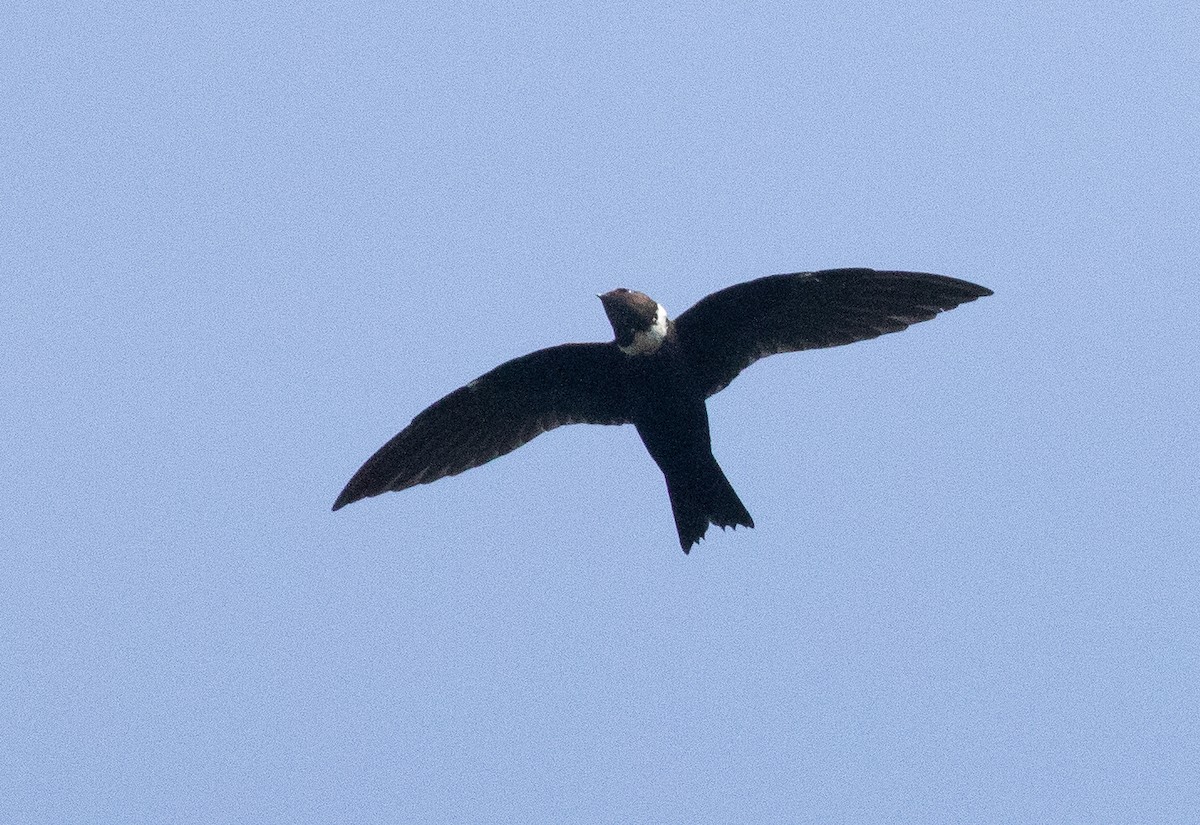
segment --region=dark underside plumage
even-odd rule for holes
[[[712,456],[704,400],[725,387],[746,367],[766,355],[846,344],[898,331],[966,302],[992,294],[986,287],[934,274],[846,269],[770,276],[732,286],[705,297],[671,323],[663,345],[650,355],[626,355],[615,342],[552,346],[509,361],[435,402],[374,454],[353,476],[333,505],[334,511],[357,500],[455,475],[511,451],[545,431],[570,423],[635,424],[648,450],[665,474],[681,544],[685,552],[705,534],[708,524],[753,526],[752,520]]]

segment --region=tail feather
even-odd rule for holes
[[[685,554],[704,537],[710,523],[722,528],[742,526],[753,528],[754,524],[752,518],[714,459],[702,473],[684,475],[675,473],[665,474],[669,496],[681,546]]]

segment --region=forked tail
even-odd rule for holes
[[[704,536],[710,523],[722,528],[739,526],[754,527],[753,520],[716,461],[712,459],[701,471],[689,473],[664,473],[682,550],[686,553]]]

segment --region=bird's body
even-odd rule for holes
[[[768,276],[712,293],[672,322],[663,307],[642,293],[620,288],[600,296],[616,337],[611,343],[563,344],[509,361],[436,402],[372,456],[351,479],[334,504],[334,510],[359,499],[456,474],[508,452],[548,429],[567,423],[634,424],[649,453],[664,474],[682,548],[686,552],[703,537],[709,524],[753,527],[753,521],[712,454],[705,399],[726,386],[744,367],[769,354],[845,344],[900,330],[960,304],[991,294],[991,290],[968,282],[931,274],[855,269]]]
[[[681,544],[687,550],[705,534],[709,522],[721,527],[753,526],[753,520],[727,480],[712,453],[707,409],[704,394],[693,377],[687,357],[672,326],[657,352],[640,356],[630,356],[626,362],[628,397],[630,418],[647,450],[664,475]]]

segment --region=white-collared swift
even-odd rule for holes
[[[773,275],[738,284],[708,295],[674,320],[649,295],[622,288],[599,295],[616,339],[605,343],[573,343],[550,347],[508,361],[430,405],[364,463],[335,500],[334,510],[360,499],[452,476],[508,453],[542,433],[564,424],[633,424],[665,479],[681,547],[686,554],[705,534],[709,525],[754,527],[754,522],[713,456],[705,400],[728,385],[744,368],[767,355],[847,344],[899,331],[967,302],[993,294],[987,287],[941,275],[859,268]]]

